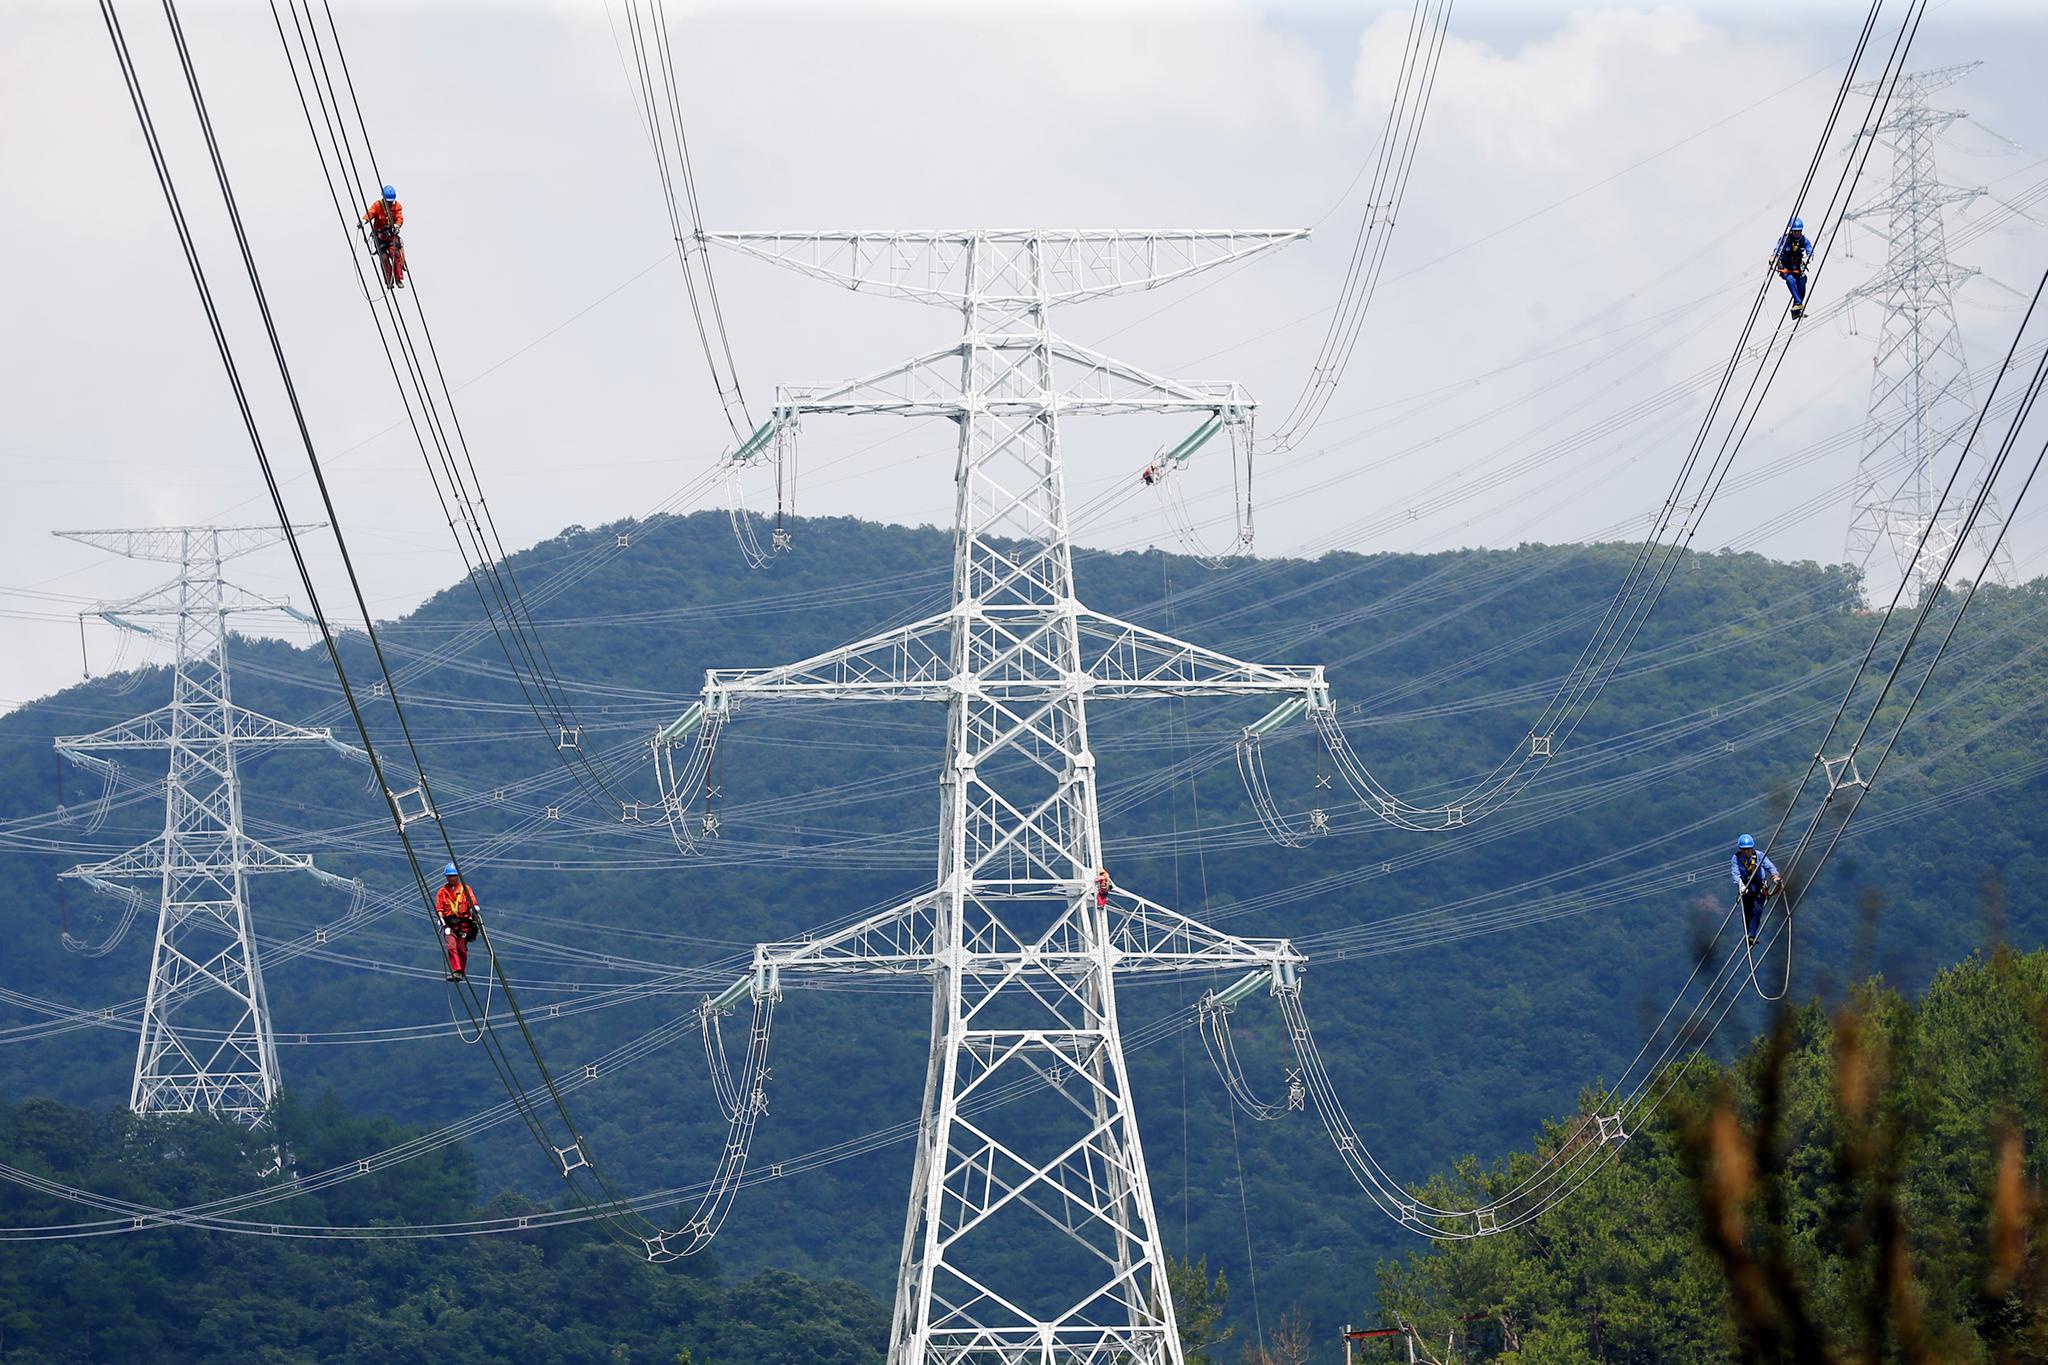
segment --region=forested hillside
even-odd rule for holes
[[[1293,816],[1323,802],[1335,832],[1298,851],[1268,841],[1241,792],[1230,743],[1256,709],[1131,703],[1091,710],[1112,868],[1119,883],[1241,933],[1293,936],[1310,955],[1304,1005],[1361,1135],[1408,1181],[1516,1149],[1625,1065],[1692,966],[1700,922],[1720,910],[1732,838],[1768,822],[1809,758],[1873,625],[1846,570],[1709,554],[1689,559],[1586,727],[1515,805],[1446,835],[1395,832],[1316,785],[1316,752],[1299,730],[1267,746],[1277,796]],[[738,972],[747,947],[912,894],[933,875],[939,716],[898,706],[742,712],[726,733],[714,773],[720,834],[686,858],[662,829],[579,787],[537,725],[464,583],[383,631],[455,835],[512,978],[611,1178],[627,1192],[687,1185],[710,1173],[725,1133],[694,1035],[623,1067],[579,1068],[693,1007]],[[1161,553],[1080,555],[1081,593],[1099,609],[1264,661],[1326,664],[1353,745],[1397,791],[1441,801],[1515,749],[1621,579],[1633,547],[1614,545],[1204,565]],[[1983,943],[1986,879],[2002,887],[2003,930],[2019,947],[2039,946],[2048,922],[2048,840],[2042,818],[2045,593],[2036,585],[1981,596],[1884,779],[1802,913],[1794,995],[1829,989],[1867,962],[1909,995]],[[619,789],[653,802],[645,739],[695,695],[704,668],[788,661],[936,609],[945,599],[949,542],[944,533],[828,520],[802,523],[794,552],[749,571],[720,515],[567,532],[513,561],[579,709],[584,750],[614,749]],[[118,921],[118,909],[53,879],[62,867],[146,840],[162,821],[147,767],[131,763],[100,827],[86,774],[59,771],[49,741],[162,703],[169,676],[160,669],[71,689],[0,720],[0,1026],[0,1093],[104,1111],[125,1101],[134,1044],[122,1011],[146,978],[148,919],[101,958],[65,952],[57,930],[90,940]],[[777,1015],[775,1067],[749,1185],[715,1251],[736,1276],[772,1269],[853,1281],[886,1300],[900,1234],[930,1009],[921,989],[792,990]],[[1413,1245],[1359,1194],[1308,1115],[1263,1125],[1234,1120],[1196,1036],[1162,1030],[1131,1059],[1167,1246],[1229,1274],[1232,1318],[1250,1332],[1298,1301],[1318,1332],[1373,1314],[1375,1261]],[[253,897],[286,1082],[303,1095],[332,1089],[346,1109],[434,1129],[502,1098],[484,1053],[454,1037],[430,928],[412,911],[369,916],[293,953],[282,945],[345,916],[348,897],[302,877],[266,877]],[[403,883],[381,804],[354,762],[316,747],[251,760],[244,800],[252,832],[384,892]],[[320,653],[242,641],[235,652],[237,700],[294,722],[347,725]],[[476,1139],[476,1191],[558,1197],[548,1161],[513,1124]],[[1193,1003],[1208,982],[1134,985],[1121,1011],[1133,1034]],[[1280,1086],[1275,1019],[1253,1000],[1237,1016],[1256,1085]],[[1745,1005],[1708,1045],[1730,1056],[1766,1018]],[[854,1154],[813,1166],[805,1154],[873,1134]],[[1857,903],[1874,890],[1884,911],[1859,938]]]
[[[715,1256],[662,1269],[584,1227],[475,1239],[339,1241],[322,1239],[326,1226],[463,1220],[480,1214],[478,1171],[460,1147],[429,1154],[382,1174],[273,1204],[268,1216],[303,1228],[295,1237],[156,1231],[84,1240],[19,1242],[0,1253],[0,1358],[12,1362],[271,1361],[281,1365],[434,1361],[577,1365],[597,1361],[676,1365],[772,1365],[795,1360],[861,1365],[881,1360],[887,1309],[852,1284],[814,1285],[774,1270],[724,1284]],[[276,1157],[267,1143],[212,1121],[103,1118],[40,1099],[0,1107],[0,1158],[16,1169],[149,1205],[178,1206],[230,1195],[263,1182]],[[391,1122],[358,1120],[332,1100],[304,1105],[286,1098],[273,1136],[307,1170],[343,1161],[406,1136]],[[0,1215],[10,1229],[71,1221],[78,1207],[10,1185],[0,1189]],[[502,1197],[487,1212],[517,1213],[531,1204]]]

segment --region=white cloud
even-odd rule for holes
[[[1217,5],[1211,8],[1167,7],[1057,11],[1054,18],[1034,14],[1024,21],[1011,55],[1042,65],[1042,74],[1024,73],[1019,85],[1036,88],[1063,121],[1101,120],[1107,123],[1136,123],[1198,136],[1214,128],[1301,130],[1325,125],[1334,113],[1318,55],[1303,40],[1277,32],[1251,11],[1237,6]]]
[[[1446,40],[1429,112],[1432,128],[1470,139],[1484,155],[1544,171],[1566,171],[1586,162],[1588,146],[1599,159],[1627,149],[1691,108],[1709,107],[1700,97],[1727,88],[1730,65],[1741,66],[1744,85],[1762,85],[1777,64],[1763,44],[1737,45],[1689,10],[1668,6],[1649,11],[1623,9],[1573,12],[1557,31],[1505,53],[1478,39],[1454,35]],[[1361,44],[1353,98],[1360,116],[1377,117],[1392,97],[1409,29],[1406,17],[1393,13],[1374,22]]]
[[[1315,220],[1344,189],[1378,128],[1405,5],[1370,16],[1343,7],[1219,5],[674,7],[675,48],[705,206],[716,226],[867,226],[1044,222],[1274,225]],[[1675,311],[1758,264],[1761,223],[1800,171],[1830,76],[1785,89],[1845,51],[1853,16],[1775,12],[1768,31],[1712,8],[1541,14],[1460,6],[1387,278],[1325,434],[1332,440],[1373,426],[1356,414],[1532,352],[1658,314],[1637,349],[1675,348],[1635,382],[1648,385],[1726,341],[1710,310]],[[664,254],[666,215],[601,5],[336,6],[387,175],[400,186],[443,360],[456,382],[521,353],[459,397],[500,526],[515,544],[644,509],[692,475],[727,441],[672,265],[598,300]],[[0,426],[0,585],[116,595],[150,580],[47,539],[56,526],[263,516],[265,506],[96,16],[90,6],[0,4],[0,248],[11,262],[0,347],[7,422]],[[194,6],[185,17],[315,429],[380,610],[398,610],[461,573],[415,452],[387,429],[401,414],[344,263],[266,10]],[[1301,381],[1347,256],[1355,203],[1323,222],[1314,241],[1225,279],[1066,312],[1058,325],[1150,369],[1240,380],[1281,408]],[[947,315],[843,294],[756,264],[724,260],[720,289],[749,392],[864,372],[949,335]],[[1331,481],[1447,424],[1427,407],[1412,421],[1259,475],[1275,510],[1260,521],[1267,551],[1310,545],[1375,507],[1400,505],[1434,471],[1514,446],[1537,416],[1445,441],[1364,481]],[[874,455],[854,453],[898,432],[882,424],[809,424],[805,468],[804,510],[919,521],[947,516],[943,439],[912,432]],[[2048,148],[2048,112],[2031,86],[2048,21],[2006,36],[1958,98],[2029,144]],[[29,696],[76,676],[75,628],[6,621],[0,698]],[[1473,404],[1504,400],[1526,376],[1594,412],[1623,398],[1610,370],[1568,371],[1587,350],[1473,390]],[[1146,431],[1075,432],[1079,492],[1107,486]],[[166,121],[182,99],[151,5],[123,7]],[[1540,534],[1574,535],[1642,502],[1640,485],[1602,481]],[[1405,545],[1514,540],[1519,520],[1466,513],[1417,526]],[[195,212],[211,192],[188,129],[173,139]],[[223,284],[238,272],[215,208],[203,229]],[[1143,515],[1090,534],[1116,542],[1171,534]],[[1829,372],[1850,370],[1865,340],[1842,338],[1824,350]],[[290,589],[287,566],[250,563],[257,589]],[[1836,533],[1816,530],[1806,553],[1832,555]],[[1856,394],[1814,418],[1855,420]]]

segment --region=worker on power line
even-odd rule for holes
[[[1095,880],[1095,892],[1098,909],[1106,908],[1113,887],[1109,872],[1104,868],[1098,870]]]
[[[468,945],[477,938],[480,931],[479,905],[475,894],[462,877],[456,864],[450,861],[443,869],[445,881],[436,896],[435,909],[441,921],[448,962],[448,981],[453,982],[465,978]]]
[[[1739,837],[1731,863],[1731,874],[1742,900],[1747,938],[1749,945],[1757,944],[1763,907],[1768,900],[1782,889],[1782,877],[1770,859],[1758,849],[1753,836],[1746,834]]]
[[[382,185],[381,197],[371,203],[361,221],[369,225],[383,283],[387,289],[403,288],[406,269],[404,249],[399,230],[403,223],[403,211],[394,186]]]
[[[1779,240],[1773,256],[1773,265],[1784,280],[1792,297],[1791,316],[1796,320],[1804,316],[1808,278],[1806,269],[1813,255],[1813,245],[1803,232],[1803,219],[1796,217],[1790,220],[1787,230]]]

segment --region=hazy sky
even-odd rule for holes
[[[1589,428],[1725,354],[1810,150],[1864,5],[1460,6],[1381,293],[1328,419],[1300,449],[1258,467],[1262,554],[1562,542],[1645,519],[1700,413],[1691,400],[1589,438]],[[1243,382],[1277,411],[1301,388],[1338,288],[1361,206],[1350,188],[1383,120],[1404,5],[669,5],[703,207],[711,227],[1313,226],[1311,242],[1165,292],[1078,306],[1054,318],[1063,334],[1158,372]],[[697,350],[654,169],[604,4],[402,6],[333,0],[382,164],[408,209],[407,244],[500,528],[513,546],[640,512],[698,474],[729,440]],[[270,514],[94,6],[0,4],[0,243],[9,261],[0,334],[0,706],[77,681],[79,606],[148,587],[160,574],[50,537],[69,527],[268,520]],[[462,573],[341,248],[267,5],[188,2],[187,30],[342,517],[378,614],[397,614]],[[1973,114],[1942,145],[1944,178],[2012,197],[2048,178],[2048,14],[2037,5],[1951,2],[1929,12],[1912,65],[1985,59],[1943,102]],[[950,339],[958,319],[935,309],[854,296],[736,257],[716,262],[740,376],[758,407],[777,384],[849,377]],[[813,418],[802,432],[801,510],[918,523],[949,517],[952,437],[944,425]],[[1753,469],[1861,425],[1878,314],[1869,307],[1801,340],[1744,459]],[[1841,559],[1854,441],[1716,506],[1699,544],[1750,543],[1785,558]],[[218,289],[239,300],[238,270],[154,3],[121,8]],[[1076,502],[1122,487],[1175,429],[1107,421],[1070,435]],[[2024,226],[1984,235],[1953,254],[2014,289],[2031,287],[2048,257],[2048,232]],[[1079,528],[1096,545],[1181,544],[1156,500],[1128,497]],[[2012,294],[1975,280],[1959,296],[1972,358],[1993,360],[2018,320]],[[309,485],[275,399],[264,400],[274,452],[307,516]],[[1228,470],[1211,459],[1185,485],[1198,516],[1224,508]],[[2024,573],[2048,572],[2048,526],[2037,508],[2015,532]],[[299,595],[281,553],[238,566],[247,585]],[[1882,258],[1865,236],[1829,285],[1853,285]],[[253,362],[262,338],[239,301],[229,315]],[[1817,508],[1757,542],[1749,532],[1812,498]],[[90,646],[104,668],[114,641],[102,626]]]

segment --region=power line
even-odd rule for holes
[[[401,699],[376,633],[276,328],[173,0],[163,0],[165,17],[269,345],[311,471],[327,512],[365,633],[412,764],[415,786],[400,792],[387,779],[288,514],[270,457],[244,388],[232,346],[221,322],[112,0],[101,0],[102,14],[193,279],[265,481],[366,756],[387,803],[424,908],[434,914],[428,887],[408,826],[421,818],[435,821],[451,864],[457,861],[452,839],[436,813],[432,788],[405,717]],[[486,934],[493,986],[502,990],[553,1112],[570,1141],[556,1142],[527,1088],[517,1083],[512,1058],[479,1011],[475,988],[465,979],[456,992],[519,1114],[536,1141],[548,1147],[573,1196],[605,1214],[605,1225],[626,1242],[639,1241],[652,1259],[672,1255],[658,1231],[651,1240],[635,1227],[595,1163],[541,1054]],[[765,1069],[765,1029],[757,1059]],[[584,1192],[584,1179],[596,1187],[594,1194]]]

